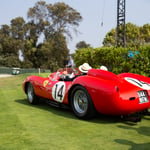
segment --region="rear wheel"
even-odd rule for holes
[[[89,119],[95,116],[96,112],[96,111],[91,98],[88,92],[84,87],[80,86],[76,86],[73,90],[71,96],[71,106],[74,113],[78,118],[85,119]]]
[[[29,103],[33,104],[37,104],[38,100],[36,95],[35,94],[33,86],[31,83],[28,83],[27,88],[27,96]]]

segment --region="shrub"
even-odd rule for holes
[[[116,74],[118,74],[124,72],[129,72],[143,75],[148,76],[150,75],[150,45],[146,45],[148,46],[143,46],[138,49],[138,50],[134,48],[124,48],[108,47],[94,48],[96,49],[91,48],[87,48],[76,50],[76,53],[74,54],[74,58],[76,65],[77,67],[85,62],[89,63],[93,68],[98,68],[102,65],[105,65],[111,71]]]

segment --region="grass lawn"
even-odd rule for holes
[[[28,103],[25,95],[22,89],[22,83],[24,79],[27,75],[18,75],[13,77],[5,78],[0,78],[0,150],[150,150],[150,116],[143,116],[142,121],[138,123],[134,123],[122,121],[119,117],[99,116],[91,120],[87,121],[77,119],[73,114],[73,113],[67,110],[55,108],[43,103],[39,105],[32,105]]]

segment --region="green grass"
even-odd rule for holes
[[[117,117],[103,116],[99,116],[91,120],[87,121],[77,119],[73,114],[73,113],[67,110],[54,108],[44,103],[37,105],[30,105],[27,101],[26,96],[22,89],[22,83],[25,77],[29,75],[29,74],[5,78],[0,78],[0,150],[121,150],[150,150],[150,116],[144,116],[141,122],[137,123],[125,122]],[[47,74],[41,75],[47,77]]]

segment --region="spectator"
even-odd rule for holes
[[[74,64],[74,62],[71,56],[68,56],[69,60],[68,61],[68,65],[67,63],[66,67],[73,68]]]

